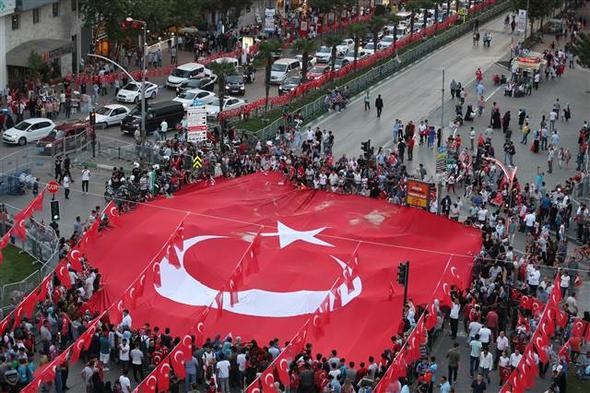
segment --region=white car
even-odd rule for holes
[[[332,51],[330,47],[325,46],[321,46],[316,52],[315,55],[317,62],[322,63],[329,63],[331,60],[332,55]]]
[[[31,118],[26,120],[22,121],[11,128],[6,130],[2,135],[3,142],[7,144],[17,144],[23,146],[30,142],[37,141],[47,136],[56,126],[52,120],[45,118]]]
[[[174,69],[168,77],[166,82],[166,86],[170,88],[175,88],[179,86],[184,82],[191,79],[196,79],[204,77],[210,75],[211,71],[209,70],[203,65],[199,63],[193,63],[189,63],[183,64]]]
[[[121,102],[130,103],[137,103],[141,101],[141,82],[137,82],[131,81],[120,90],[117,94],[117,101]],[[155,98],[158,92],[158,86],[151,82],[146,82],[146,88],[145,95],[146,99]]]
[[[196,89],[192,89],[181,92],[177,97],[173,99],[173,101],[182,103],[185,109],[193,105],[194,100],[200,100],[205,105],[212,103],[214,100],[218,100],[218,97],[212,92],[206,90]]]
[[[336,46],[337,56],[343,56],[348,50],[353,49],[354,49],[354,40],[355,39],[349,38],[342,40],[342,43]]]
[[[344,59],[348,60],[350,63],[354,62],[354,49],[347,51],[344,57]],[[357,60],[359,60],[369,55],[367,51],[366,52],[364,48],[359,48],[358,53]]]
[[[314,66],[317,62],[317,59],[313,56],[309,56],[308,59],[308,68],[310,68]],[[302,62],[303,56],[301,55],[297,55],[296,54],[295,59],[298,60],[301,68],[303,67],[303,60]]]
[[[378,49],[381,50],[386,49],[393,45],[394,39],[393,35],[386,35],[388,36],[384,36],[379,42],[377,46]]]
[[[371,41],[362,47],[367,56],[371,55],[375,53],[375,46],[373,42]],[[359,57],[360,59],[360,56]]]
[[[230,110],[238,108],[246,104],[245,100],[232,97],[225,97],[223,100],[223,110]],[[219,99],[214,101],[210,104],[205,106],[208,118],[215,119],[220,112],[219,103]]]
[[[105,128],[114,125],[120,124],[124,117],[128,115],[130,111],[127,107],[117,104],[111,104],[98,108],[95,112],[95,123],[96,127],[100,127]],[[87,116],[85,120],[88,121],[91,119]]]
[[[224,63],[228,63],[234,66],[234,67],[238,67],[239,66],[239,62],[237,58],[229,57],[219,57],[221,58],[214,59],[213,62],[216,63],[220,64]]]

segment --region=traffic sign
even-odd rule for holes
[[[187,140],[190,142],[201,142],[207,139],[208,124],[207,126],[207,114],[205,106],[192,106],[187,109]]]
[[[202,166],[202,161],[201,157],[197,155],[197,156],[194,157],[192,163],[194,169],[200,169]]]
[[[59,189],[59,184],[56,180],[52,180],[48,182],[47,187],[48,192],[52,193],[53,194],[57,193]]]

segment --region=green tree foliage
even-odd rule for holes
[[[367,28],[364,24],[355,23],[348,26],[348,31],[351,36],[354,40],[354,62],[355,66],[357,61],[360,44],[363,37],[367,33]],[[376,43],[374,43],[375,47],[376,49]]]
[[[298,52],[302,53],[302,79],[305,81],[307,77],[307,73],[309,64],[309,59],[310,53],[313,53],[317,47],[316,41],[310,40],[304,38],[300,38],[293,42],[293,49]]]
[[[535,0],[533,1],[529,0],[527,5],[527,0],[512,0],[513,7],[515,10],[522,9],[526,10],[528,4],[528,21],[530,26],[529,30],[531,35],[533,32],[533,28],[535,21],[542,20],[547,17],[551,16],[555,9],[561,5],[562,0]]]
[[[377,49],[377,44],[379,40],[379,33],[382,32],[387,23],[387,19],[385,17],[381,16],[373,16],[369,22],[368,26],[368,30],[371,32],[374,45],[375,45],[375,49]]]
[[[590,33],[583,32],[578,34],[576,39],[572,45],[572,49],[574,53],[577,57],[577,63],[581,66],[585,68],[590,68]]]
[[[331,48],[331,70],[334,71],[335,67],[335,63],[337,55],[337,51],[336,47],[342,42],[342,35],[338,33],[332,33],[325,37],[323,41],[325,45]]]
[[[273,61],[273,54],[279,50],[280,50],[282,46],[280,41],[276,39],[263,41],[259,47],[258,54],[259,58],[263,59],[265,66],[265,94],[266,102],[265,106],[268,107],[270,91],[270,87],[271,69]]]

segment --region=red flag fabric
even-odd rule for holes
[[[220,291],[215,297],[215,301],[217,308],[218,315],[221,315],[223,311],[223,291]]]
[[[550,295],[550,301],[554,302],[555,305],[557,305],[561,302],[562,298],[560,288],[560,280],[561,276],[559,273],[555,278],[553,285],[553,288]]]
[[[260,378],[263,390],[263,392],[268,393],[280,393],[277,389],[275,385],[275,381],[272,368],[271,367],[267,367],[267,369],[261,374]]]
[[[334,299],[333,304],[333,309],[338,309],[342,307],[342,297],[339,286],[335,286],[337,287],[332,288],[331,292]]]
[[[160,265],[159,261],[152,264],[151,269],[152,281],[155,287],[159,288],[161,286]]]
[[[393,281],[390,281],[388,287],[388,299],[389,301],[393,300],[395,293],[395,285]]]
[[[565,328],[567,325],[569,319],[568,314],[563,311],[559,309],[557,309],[556,321],[558,325],[562,328]]]
[[[546,348],[547,344],[541,335],[536,335],[533,339],[533,344],[539,357],[540,361],[547,364],[548,358],[549,360],[548,355],[546,351]]]
[[[8,230],[0,239],[0,250],[4,248],[10,243],[11,231],[12,230]]]
[[[10,313],[9,315],[4,318],[4,319],[0,321],[0,336],[3,336],[4,332],[7,330],[9,323]]]
[[[238,289],[236,284],[234,280],[230,278],[228,285],[229,289],[230,301],[231,308],[232,307],[239,302],[238,293]]]
[[[108,221],[111,225],[115,226],[119,225],[121,216],[120,215],[119,211],[116,205],[111,202],[107,208],[105,209],[105,213],[107,217]]]
[[[314,313],[311,321],[312,331],[316,339],[322,336],[324,332],[322,318],[321,314],[317,309],[315,313]]]
[[[579,337],[583,336],[586,329],[586,322],[580,318],[575,318],[573,322],[571,331],[571,335],[575,337]]]
[[[175,232],[173,236],[173,243],[175,247],[181,250],[185,249],[184,248],[184,222],[182,222]]]
[[[40,211],[43,210],[43,204],[45,193],[45,189],[44,189],[35,197],[31,203],[31,208],[32,212],[36,211]]]
[[[185,355],[183,349],[176,349],[178,350],[173,350],[170,356],[170,364],[176,376],[180,379],[186,378],[185,362],[185,358],[184,360]]]
[[[532,306],[532,301],[531,297],[527,296],[528,295],[523,295],[520,299],[520,306],[525,309],[528,310],[530,310]]]
[[[57,266],[55,272],[57,277],[61,283],[64,287],[69,288],[72,286],[66,260],[62,260]]]
[[[24,219],[16,220],[16,218],[13,225],[12,234],[15,236],[24,241],[26,240],[26,230],[25,221]]]
[[[163,360],[154,371],[156,373],[157,381],[157,386],[159,391],[165,391],[169,389],[170,385],[170,372],[171,368],[168,360]]]
[[[167,249],[167,253],[166,253],[168,261],[171,265],[177,268],[177,269],[181,267],[181,266],[176,249],[175,250],[173,239],[172,241],[171,239],[166,248]]]
[[[132,314],[134,321],[149,321],[152,326],[167,326],[174,332],[185,332],[197,322],[196,315],[209,306],[219,291],[227,292],[227,278],[253,241],[259,273],[249,275],[238,288],[239,303],[221,317],[206,319],[206,333],[225,332],[263,341],[279,333],[282,340],[294,336],[329,293],[336,277],[341,275],[342,265],[337,261],[346,261],[360,241],[362,245],[359,255],[362,261],[354,276],[354,291],[348,294],[344,284],[341,288],[343,306],[332,312],[330,324],[323,324],[326,333],[317,339],[308,331],[315,352],[327,353],[335,347],[352,359],[365,359],[383,350],[383,331],[397,330],[401,317],[399,312],[383,313],[384,293],[391,280],[391,260],[412,260],[412,268],[419,280],[409,288],[408,296],[417,304],[428,304],[432,299],[436,284],[443,276],[451,254],[458,273],[464,284],[469,280],[473,259],[481,247],[481,232],[417,209],[397,206],[369,198],[357,198],[331,193],[297,190],[287,182],[282,174],[257,173],[234,179],[217,181],[214,187],[187,186],[172,199],[162,198],[140,205],[120,219],[120,224],[102,232],[85,250],[85,255],[104,277],[104,292],[121,295],[145,270],[148,276],[143,295]],[[153,259],[184,218],[184,251],[178,254],[182,267],[177,269],[164,257]],[[401,292],[397,291],[389,305],[401,305]],[[376,213],[386,218],[377,226],[373,217]],[[438,253],[424,253],[424,244],[428,245]],[[379,320],[379,323],[355,324],[349,322]],[[225,295],[225,306],[229,309],[229,296]],[[125,261],[124,268],[112,261]],[[407,222],[420,222],[419,228]],[[261,229],[259,236],[252,236]]]
[[[245,259],[246,263],[245,273],[249,275],[250,274],[258,273],[260,271],[258,261],[258,254],[260,250],[260,246],[261,242],[260,231],[255,236],[251,244],[248,252]]]
[[[535,298],[532,298],[531,300],[530,309],[533,314],[534,315],[538,315],[543,311],[544,305],[541,301]]]
[[[145,286],[145,282],[147,277],[147,274],[143,272],[137,280],[135,284],[136,291],[136,295],[137,297],[141,297],[143,295]]]
[[[354,291],[354,288],[353,277],[351,273],[348,268],[344,268],[343,271],[343,277],[349,294]]]
[[[80,259],[82,255],[77,247],[73,247],[67,254],[67,258],[70,263],[72,269],[78,272],[82,271],[83,267]]]

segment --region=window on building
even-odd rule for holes
[[[77,0],[71,0],[71,9],[72,11],[76,11],[77,9]]]
[[[20,15],[18,14],[14,14],[12,17],[12,30],[18,30],[20,27]]]
[[[60,3],[58,2],[52,4],[52,11],[53,17],[58,17],[59,15],[59,7]]]
[[[39,23],[40,15],[39,17],[40,12],[39,8],[35,8],[37,9],[33,9],[33,23],[35,24]]]

